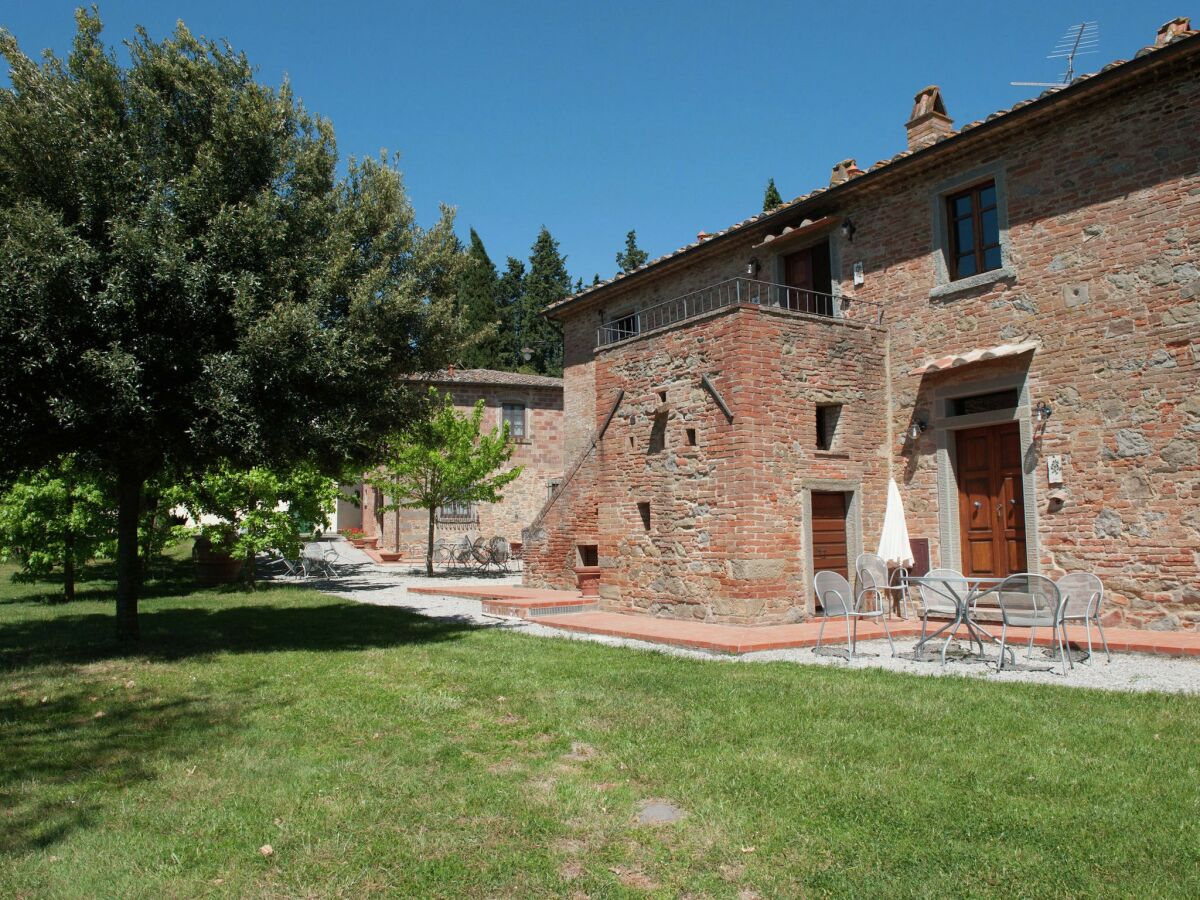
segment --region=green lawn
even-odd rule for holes
[[[113,644],[107,582],[89,582],[73,606],[46,604],[53,585],[11,585],[0,571],[0,896],[360,896],[371,891],[408,896],[785,896],[814,895],[1197,896],[1200,892],[1200,701],[1179,696],[1127,695],[788,665],[719,664],[426,621],[399,611],[340,602],[303,589],[191,593],[184,562],[161,570],[143,606],[142,646],[130,653]],[[667,799],[688,813],[673,826],[637,826],[639,803]]]

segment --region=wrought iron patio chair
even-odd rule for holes
[[[1095,623],[1105,650],[1107,661],[1111,663],[1111,655],[1100,617],[1104,596],[1104,587],[1099,577],[1091,573],[1078,572],[1065,575],[1057,580],[1056,584],[1061,596],[1060,620],[1064,628],[1068,622],[1082,622],[1085,626],[1087,634],[1088,658],[1092,656],[1092,645],[1091,626]],[[1030,649],[1032,649],[1033,633],[1031,628],[1030,641]]]
[[[507,539],[500,536],[495,536],[488,542],[488,547],[491,559],[491,564],[495,566],[499,572],[509,572],[508,565],[512,555],[511,547]]]
[[[855,566],[856,575],[854,588],[857,596],[866,591],[876,592],[890,615],[892,608],[901,607],[901,616],[904,617],[903,608],[909,604],[907,590],[892,583],[891,574],[885,561],[875,553],[863,552],[857,558]]]
[[[920,584],[918,594],[920,601],[918,612],[921,617],[922,625],[920,642],[925,642],[928,626],[930,616],[954,618],[959,612],[955,602],[941,590],[931,584]],[[949,588],[953,588],[965,602],[969,591],[969,584],[964,576],[956,570],[947,568],[939,568],[929,571],[925,577],[932,579],[940,579]]]
[[[1002,627],[1000,641],[1000,655],[996,670],[1002,670],[1004,666],[1007,631],[1008,627],[1050,628],[1055,638],[1056,647],[1061,659],[1063,674],[1067,674],[1069,659],[1064,627],[1061,618],[1062,599],[1058,588],[1052,580],[1044,576],[1031,574],[1020,574],[1007,577],[995,590],[1001,615]]]
[[[820,571],[814,579],[814,591],[822,609],[822,618],[814,653],[819,651],[822,644],[824,627],[830,618],[845,618],[850,659],[854,660],[857,641],[857,627],[859,619],[878,619],[883,625],[893,657],[896,649],[887,624],[886,602],[877,591],[864,591],[855,597],[847,580],[837,572]]]

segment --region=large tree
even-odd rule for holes
[[[503,318],[499,301],[499,279],[496,269],[476,231],[472,227],[465,260],[457,286],[456,303],[468,341],[458,357],[462,365],[474,368],[506,369],[513,364],[510,348],[503,332]]]
[[[532,249],[528,274],[524,277],[521,310],[521,334],[522,348],[529,351],[531,368],[541,374],[557,376],[562,374],[563,360],[562,331],[558,323],[547,318],[542,314],[548,305],[564,298],[571,293],[572,282],[566,267],[566,259],[559,251],[559,244],[544,225],[540,230]]]
[[[384,158],[352,163],[339,180],[332,126],[303,110],[286,83],[277,90],[258,84],[247,58],[223,44],[195,37],[181,24],[165,41],[153,42],[141,28],[127,44],[127,68],[103,45],[98,15],[80,10],[73,47],[66,59],[26,57],[11,34],[0,30],[0,52],[11,68],[11,87],[0,91],[0,422],[0,478],[43,466],[67,453],[85,451],[116,481],[118,513],[117,628],[122,636],[137,637],[138,536],[144,486],[165,471],[204,472],[217,465],[285,467],[305,460],[335,470],[350,456],[366,457],[374,439],[414,401],[402,375],[441,366],[459,336],[449,303],[461,258],[448,209],[428,232],[418,227],[398,173]]]
[[[642,266],[649,259],[649,254],[638,246],[635,229],[627,232],[625,250],[616,254],[616,262],[620,272],[629,272]]]
[[[426,573],[432,576],[436,511],[451,503],[497,502],[502,500],[501,490],[521,474],[522,467],[503,468],[511,458],[514,448],[509,438],[507,422],[484,435],[481,430],[485,401],[479,400],[469,416],[458,413],[449,394],[441,397],[436,388],[430,388],[428,400],[432,411],[389,439],[383,459],[367,481],[382,492],[387,500],[380,510],[423,509],[427,512]]]

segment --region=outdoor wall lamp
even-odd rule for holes
[[[756,277],[759,273],[761,265],[759,260],[757,257],[753,257],[747,262],[746,269],[746,275],[752,278]]]
[[[1041,400],[1035,408],[1035,421],[1041,423],[1045,422],[1052,416],[1052,407],[1047,403]]]
[[[853,237],[857,229],[855,225],[851,219],[846,218],[841,225],[841,233],[848,243],[853,241]]]
[[[915,419],[908,432],[908,437],[912,440],[916,441],[927,428],[927,423],[921,419]]]

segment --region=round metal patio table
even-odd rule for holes
[[[955,614],[951,621],[918,642],[914,648],[914,656],[919,656],[930,642],[949,632],[941,649],[941,662],[945,666],[947,649],[961,627],[966,627],[972,645],[978,644],[980,657],[984,656],[983,637],[999,645],[999,640],[983,628],[974,617],[974,607],[979,598],[995,590],[1005,579],[992,577],[967,576],[956,574],[952,576],[907,576],[903,579],[905,587],[924,586],[931,589],[939,596],[949,601],[955,607]],[[960,590],[965,583],[966,591]]]

